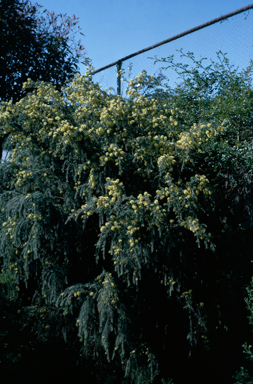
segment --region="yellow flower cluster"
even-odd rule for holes
[[[70,124],[70,122],[66,120],[63,120],[59,122],[59,124],[58,128],[53,129],[55,130],[50,131],[48,135],[54,137],[52,138],[56,138],[58,136],[63,139],[65,144],[69,144],[71,139],[76,136],[76,132],[79,131],[78,127],[76,127]]]
[[[7,221],[3,222],[2,225],[5,229],[5,233],[11,238],[9,239],[13,239],[14,237],[15,232],[17,223],[17,221],[12,219],[10,216]]]
[[[41,220],[42,219],[41,215],[31,213],[27,215],[27,219],[36,220]]]
[[[32,177],[33,173],[29,171],[19,171],[17,174],[16,187],[19,187],[23,184],[21,183],[27,179],[30,179]]]
[[[111,305],[115,307],[118,301],[118,295],[115,284],[114,280],[111,273],[105,273],[104,276],[98,276],[97,280],[98,278],[99,283],[102,283],[102,287],[99,291],[98,300],[98,308],[99,312],[103,312],[104,310],[104,305]]]
[[[12,262],[11,264],[10,262],[9,269],[10,270],[12,270],[16,273],[18,273],[18,262]]]
[[[104,155],[100,156],[99,161],[100,159],[100,165],[103,166],[109,161],[114,160],[117,167],[124,158],[125,152],[115,144],[110,144],[110,146],[106,147],[103,148],[104,152]]]

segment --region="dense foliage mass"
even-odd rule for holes
[[[80,352],[79,362],[93,360],[94,366],[98,366],[97,379],[104,383],[106,371],[108,383],[145,383],[172,377],[176,383],[228,383],[239,363],[242,343],[250,339],[243,299],[252,275],[252,126],[253,96],[250,68],[240,73],[232,68],[225,57],[219,56],[220,61],[207,67],[196,61],[192,70],[173,63],[171,58],[165,62],[186,76],[182,84],[174,89],[158,87],[158,80],[144,72],[129,82],[127,98],[104,92],[92,79],[90,72],[83,76],[77,76],[70,85],[59,90],[50,83],[29,81],[23,86],[34,90],[15,104],[8,102],[1,104],[0,124],[12,150],[8,160],[0,164],[0,242],[2,270],[0,276],[3,300],[16,302],[22,324],[32,330],[44,343],[58,335]]]

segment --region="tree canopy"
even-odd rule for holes
[[[93,366],[98,366],[97,379],[110,383],[144,383],[173,378],[176,383],[229,383],[240,359],[241,343],[250,339],[243,299],[252,275],[252,126],[253,98],[251,68],[240,72],[229,65],[227,58],[220,55],[220,61],[207,67],[202,60],[183,73],[185,80],[175,89],[157,87],[157,80],[145,72],[129,82],[127,98],[105,92],[93,82],[90,69],[85,76],[77,75],[73,81],[59,90],[51,83],[27,81],[23,88],[34,90],[14,104],[7,102],[1,104],[0,123],[13,149],[8,160],[0,164],[0,250],[2,268],[0,278],[4,300],[15,300],[19,308],[20,321],[45,343],[58,335],[77,352],[80,364],[93,360]],[[180,71],[182,67],[170,58],[164,62]]]
[[[69,77],[78,70],[78,63],[84,57],[83,52],[83,46],[78,42],[74,43],[73,37],[78,30],[77,25],[78,20],[75,16],[71,17],[64,15],[58,15],[42,9],[38,4],[33,5],[29,0],[1,0],[0,7],[0,100],[10,100],[17,101],[25,94],[25,90],[22,90],[22,84],[29,78],[35,81],[43,80],[50,81],[59,88],[64,84]]]

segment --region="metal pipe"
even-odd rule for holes
[[[117,95],[121,95],[121,73],[122,61],[118,61],[116,65],[117,67]]]

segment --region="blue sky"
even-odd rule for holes
[[[59,13],[66,13],[70,16],[74,14],[79,18],[79,24],[85,36],[81,36],[82,42],[86,50],[87,56],[92,60],[93,66],[97,69],[129,54],[157,43],[170,37],[220,16],[250,4],[251,0],[132,0],[38,0],[39,3],[49,10]]]

